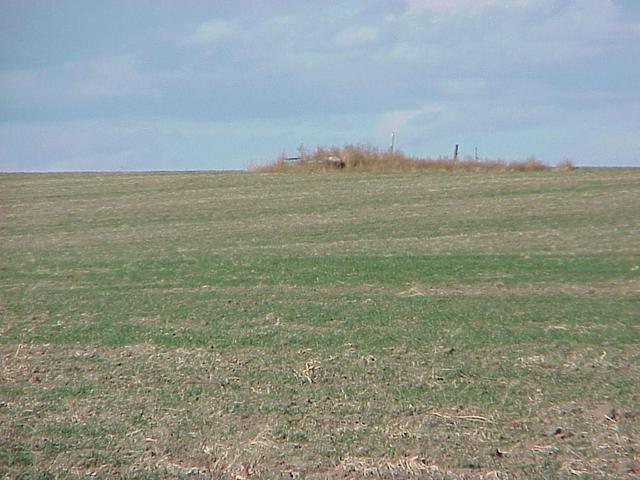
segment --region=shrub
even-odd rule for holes
[[[267,173],[290,172],[308,172],[338,170],[361,171],[418,171],[431,169],[454,171],[540,171],[550,169],[549,166],[532,157],[523,162],[506,162],[501,160],[477,159],[470,157],[461,160],[443,157],[437,159],[409,157],[400,151],[381,150],[378,148],[366,145],[347,145],[343,147],[317,147],[314,151],[309,151],[303,146],[298,147],[298,155],[294,157],[287,157],[283,154],[267,165],[250,167],[251,171]],[[565,171],[572,170],[573,165],[566,159],[555,168]]]

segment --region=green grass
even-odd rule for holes
[[[638,474],[640,351],[640,170],[629,169],[579,169],[575,171],[371,173],[329,172],[313,174],[201,173],[143,174],[11,174],[0,177],[0,475],[10,478],[293,478],[356,478],[374,475],[384,478],[478,478],[496,471],[504,478],[618,478]]]

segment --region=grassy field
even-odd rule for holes
[[[0,176],[0,477],[13,478],[395,478],[632,478],[640,473],[640,169],[580,169],[568,172],[490,173],[374,173],[274,174],[234,173],[63,174],[6,174]]]

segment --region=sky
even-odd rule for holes
[[[459,143],[461,155],[473,155],[476,147],[481,158],[524,160],[532,156],[552,165],[567,159],[579,166],[640,166],[640,0],[178,0],[76,0],[0,0],[0,171],[231,170],[265,163],[284,153],[293,156],[299,146],[363,144],[387,149],[393,131],[398,149],[417,157],[452,156],[454,145]]]

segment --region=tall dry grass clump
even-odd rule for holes
[[[555,168],[556,170],[565,171],[570,171],[575,169],[575,167],[573,163],[569,160],[565,159],[561,161],[561,162],[557,164]]]
[[[294,172],[311,172],[336,170],[355,171],[412,171],[433,170],[466,171],[540,171],[553,168],[532,157],[525,161],[517,162],[507,162],[500,160],[477,159],[470,157],[466,157],[462,160],[443,157],[436,159],[422,159],[408,156],[399,151],[382,150],[378,148],[366,145],[349,145],[342,147],[318,147],[310,152],[303,146],[299,147],[296,156],[288,157],[284,154],[268,164],[261,166],[252,167],[250,171],[265,173]],[[571,162],[565,160],[556,168],[562,170],[570,170],[574,168]]]

